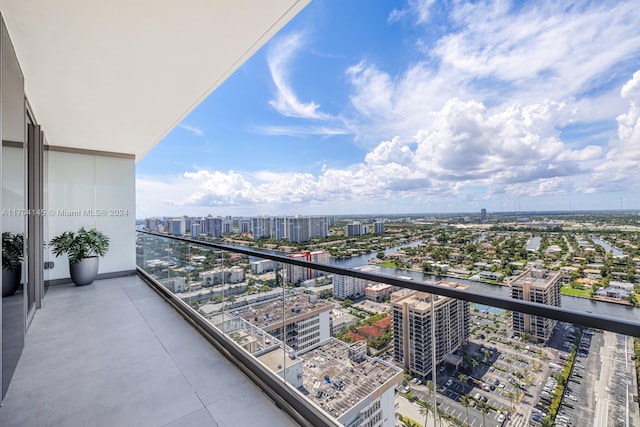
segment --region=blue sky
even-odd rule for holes
[[[452,212],[531,210],[640,209],[640,9],[634,1],[569,2],[453,1],[314,0],[137,164],[137,218],[158,215],[257,215]]]

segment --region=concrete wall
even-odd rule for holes
[[[100,260],[99,274],[135,270],[135,159],[129,158],[113,157],[104,153],[58,151],[54,149],[49,149],[45,158],[45,206],[46,212],[45,241],[49,241],[57,235],[65,231],[76,231],[81,227],[96,228],[106,234],[110,239],[110,247],[107,255]],[[68,261],[66,256],[54,257],[48,247],[45,251],[45,261],[54,261],[54,268],[45,270],[45,280],[65,279],[69,277]]]

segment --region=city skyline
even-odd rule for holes
[[[374,212],[381,214],[417,213],[531,211],[609,209],[640,209],[638,190],[640,147],[640,29],[636,26],[640,13],[630,1],[557,5],[552,3],[518,4],[508,2],[444,5],[431,1],[410,1],[405,4],[314,1],[199,106],[137,165],[137,218],[161,215],[320,215]]]

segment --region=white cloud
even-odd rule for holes
[[[170,192],[143,180],[142,186],[156,189],[158,197],[177,208],[188,206],[254,206],[262,212],[311,206],[353,206],[412,203],[427,206],[435,200],[458,201],[462,204],[494,198],[525,198],[566,196],[637,189],[640,178],[640,70],[618,92],[611,90],[625,68],[618,66],[640,54],[640,9],[631,1],[592,3],[536,2],[520,5],[507,1],[454,2],[451,17],[455,31],[430,42],[415,41],[425,55],[395,75],[385,70],[384,66],[361,60],[347,69],[349,114],[329,115],[315,101],[301,102],[292,87],[289,68],[305,42],[301,32],[277,39],[268,54],[268,64],[277,92],[270,104],[282,115],[311,121],[298,125],[255,127],[263,134],[297,136],[354,134],[356,142],[368,150],[362,161],[342,170],[326,164],[319,175],[293,173],[195,170],[163,184]],[[411,1],[408,8],[391,12],[389,23],[414,15],[416,24],[429,26],[434,1]],[[599,127],[600,133],[564,142],[561,132],[568,124],[577,123],[617,123],[617,134],[609,128]]]
[[[467,187],[483,186],[493,193],[505,192],[541,194],[556,192],[568,188],[564,178],[583,173],[581,163],[598,157],[601,153],[598,147],[589,147],[579,150],[571,150],[559,140],[557,126],[570,119],[568,105],[549,101],[536,105],[524,106],[516,105],[493,114],[482,103],[452,99],[439,111],[431,114],[431,128],[417,132],[416,143],[407,144],[397,137],[380,143],[364,157],[364,161],[345,169],[325,167],[319,175],[265,171],[246,173],[231,170],[227,172],[201,170],[185,173],[178,181],[189,191],[181,192],[184,196],[177,200],[172,198],[172,204],[186,206],[230,206],[249,205],[265,207],[344,201],[353,202],[364,199],[384,200],[409,198],[426,201],[435,195],[468,198]],[[533,191],[529,183],[536,183]]]
[[[311,119],[327,119],[328,115],[320,111],[319,105],[312,101],[307,103],[304,103],[300,101],[292,88],[289,80],[290,76],[289,66],[291,61],[295,55],[302,47],[304,38],[302,33],[294,32],[277,40],[271,47],[269,51],[267,60],[273,81],[276,87],[277,91],[276,99],[270,101],[270,105],[276,109],[279,113],[285,116],[291,117]]]
[[[308,126],[283,126],[261,125],[254,127],[254,130],[259,133],[265,135],[279,135],[293,137],[301,137],[311,135],[317,135],[329,137],[330,136],[351,134],[351,132],[343,127],[321,126],[316,126],[312,125]]]
[[[577,120],[613,119],[621,110],[620,98],[606,88],[622,77],[619,65],[640,52],[640,8],[632,1],[598,3],[578,1],[569,7],[563,2],[544,1],[518,5],[508,1],[456,2],[452,4],[449,18],[454,29],[433,40],[432,34],[447,26],[429,21],[430,1],[410,2],[409,8],[393,12],[390,18],[411,14],[425,31],[423,38],[413,41],[413,45],[423,49],[424,59],[407,65],[405,71],[394,75],[386,72],[378,64],[359,62],[346,70],[351,86],[350,100],[357,114],[349,123],[359,143],[369,147],[374,142],[397,135],[406,141],[420,129],[429,129],[431,112],[438,111],[452,98],[477,101],[497,112],[516,104],[527,105],[541,104],[547,98],[562,102],[571,102],[573,106],[572,116]]]
[[[567,8],[564,2],[539,2],[516,6],[508,2],[480,2],[476,4],[465,3],[454,12],[454,20],[463,27],[460,31],[446,35],[439,40],[433,53],[441,60],[444,66],[475,79],[486,77],[509,83],[522,95],[537,96],[541,93],[553,93],[555,99],[563,99],[590,88],[594,81],[602,78],[617,63],[637,51],[640,44],[640,34],[637,23],[640,19],[640,10],[634,2],[605,2],[596,4],[579,2]]]
[[[431,14],[431,8],[437,2],[434,0],[409,0],[407,9],[395,9],[390,12],[388,19],[388,23],[393,23],[402,19],[411,14],[415,15],[417,24],[423,24],[428,22]]]
[[[640,153],[640,70],[634,74],[633,78],[624,85],[621,91],[621,96],[629,101],[630,106],[629,111],[625,114],[620,115],[617,119],[619,127],[618,130],[619,137],[621,141],[626,141],[628,146],[629,145],[636,149],[636,154]]]
[[[178,125],[178,127],[188,131],[197,136],[204,136],[205,134],[204,130],[200,128],[186,124],[182,123]]]

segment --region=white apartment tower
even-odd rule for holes
[[[251,219],[251,230],[253,239],[257,240],[265,238],[267,239],[272,237],[273,221],[272,217],[255,217]]]
[[[431,328],[433,320],[435,327],[435,350],[436,364],[441,362],[455,351],[467,340],[469,328],[469,303],[465,301],[418,291],[414,291],[405,296],[391,302],[393,307],[394,357],[395,361],[403,364],[413,375],[423,378],[430,374],[432,367],[432,341]],[[460,284],[440,281],[437,285],[466,290],[469,286]],[[432,318],[431,307],[434,303],[435,322]]]
[[[560,306],[560,272],[529,268],[510,282],[510,293],[512,298],[527,301],[554,306]],[[549,318],[517,312],[513,312],[511,316],[513,332],[520,336],[526,334],[530,335],[531,340],[539,342],[546,342],[551,336],[557,321]]]
[[[336,298],[343,300],[364,295],[365,293],[364,289],[368,286],[373,285],[378,283],[362,279],[348,276],[334,275],[333,279],[334,289],[333,293]],[[380,273],[380,267],[372,264],[354,268],[355,270],[375,274]]]

